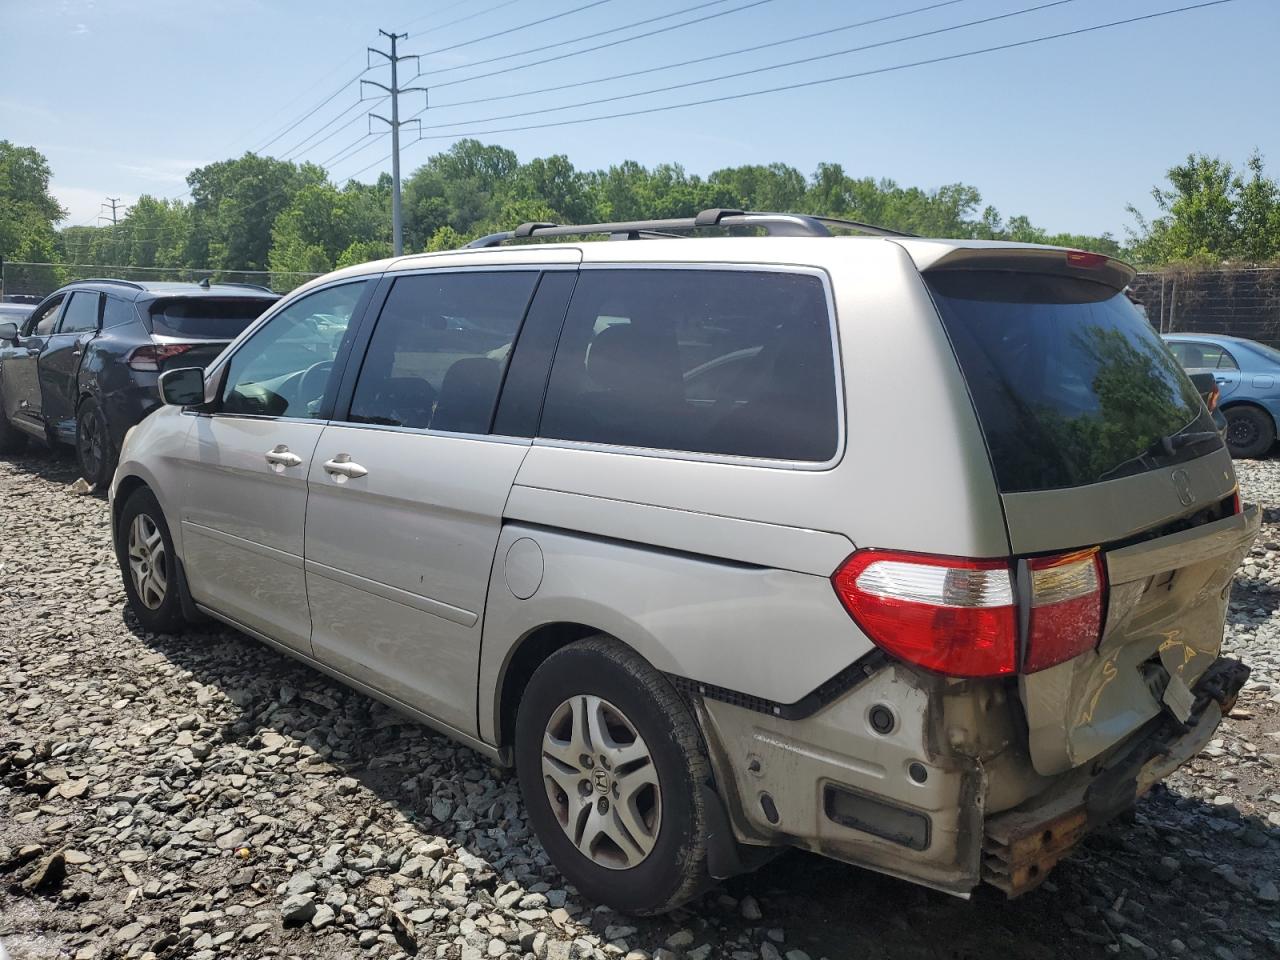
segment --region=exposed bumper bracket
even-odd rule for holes
[[[1123,750],[1109,758],[1101,770],[1084,779],[1073,779],[1061,788],[1041,795],[1018,808],[992,816],[985,823],[981,877],[1013,898],[1034,889],[1089,831],[1109,821],[1148,792],[1154,784],[1194,757],[1211,739],[1225,713],[1231,709],[1250,669],[1239,661],[1222,658],[1215,662],[1197,682],[1195,706],[1188,724],[1180,723],[1167,713],[1154,719]]]

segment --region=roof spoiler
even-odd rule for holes
[[[1123,291],[1134,279],[1137,271],[1129,264],[1099,253],[1057,247],[1020,245],[960,247],[897,241],[907,248],[921,273],[948,270],[982,270],[1043,273],[1081,278],[1104,284],[1118,291]]]

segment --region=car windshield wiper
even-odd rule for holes
[[[1163,437],[1157,442],[1162,449],[1166,456],[1173,456],[1176,451],[1193,444],[1207,441],[1220,439],[1220,435],[1215,431],[1198,431],[1187,433],[1179,433]]]

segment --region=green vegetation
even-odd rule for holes
[[[956,183],[929,190],[871,177],[853,177],[838,163],[822,163],[810,177],[785,164],[730,166],[701,178],[672,163],[647,168],[631,160],[594,172],[579,170],[562,154],[521,162],[512,150],[463,139],[414,170],[403,183],[407,250],[443,250],[525,221],[588,222],[686,215],[710,207],[799,211],[851,218],[923,235],[1050,243],[1125,256],[1141,264],[1259,262],[1280,258],[1280,185],[1266,176],[1261,156],[1251,156],[1241,171],[1219,158],[1194,155],[1168,172],[1168,184],[1152,191],[1160,214],[1149,222],[1130,206],[1136,224],[1124,246],[1111,235],[1052,234],[1021,216],[1003,217],[973,186]],[[336,186],[321,167],[250,154],[204,166],[188,175],[189,201],[142,196],[116,226],[54,228],[66,215],[48,191],[49,166],[39,151],[0,140],[0,255],[9,259],[131,266],[317,273],[390,254],[390,179]]]

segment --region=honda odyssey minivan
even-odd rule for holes
[[[209,369],[171,370],[161,377],[165,406],[129,433],[111,489],[113,531],[130,607],[144,629],[175,633],[208,616],[273,645],[516,769],[532,826],[562,874],[589,896],[635,914],[662,912],[791,845],[964,896],[984,881],[1016,895],[1035,887],[1086,832],[1122,812],[1210,740],[1248,670],[1218,655],[1233,573],[1259,530],[1259,509],[1241,504],[1231,460],[1195,388],[1122,292],[1133,270],[1101,254],[1008,243],[920,239],[817,217],[706,210],[696,218],[570,227],[530,224],[455,252],[406,256],[338,271],[299,288],[243,333]]]

